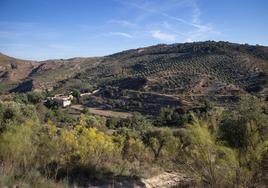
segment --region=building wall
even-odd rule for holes
[[[62,106],[65,107],[71,105],[71,101],[69,100],[65,100],[67,101],[62,101]]]

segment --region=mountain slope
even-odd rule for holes
[[[205,42],[165,45],[160,45],[130,50],[104,57],[96,58],[76,58],[65,60],[50,60],[42,62],[25,62],[25,68],[22,75],[19,69],[15,69],[9,68],[8,74],[18,75],[8,80],[19,82],[24,79],[17,89],[18,92],[25,84],[31,82],[32,87],[27,88],[35,90],[55,89],[60,91],[64,91],[75,87],[79,89],[83,89],[83,87],[94,88],[109,86],[118,87],[122,89],[128,89],[167,94],[200,94],[204,95],[219,94],[230,94],[242,92],[267,93],[268,57],[268,47],[244,45],[223,42],[209,42]],[[7,64],[11,67],[12,58],[9,60],[0,60],[0,65]],[[5,78],[3,75],[7,74],[2,71],[2,83]],[[22,62],[16,60],[17,64],[21,65]]]
[[[29,61],[16,59],[5,55],[0,53],[0,82],[3,83],[13,83],[26,78],[30,73],[37,65],[37,63],[33,61]]]
[[[181,94],[187,94],[191,93],[200,94],[211,94],[220,93],[220,94],[236,92],[266,92],[267,88],[268,58],[268,51],[266,47],[252,46],[234,44],[222,42],[201,42],[199,43],[192,43],[168,45],[161,45],[127,51],[106,57],[105,56],[98,65],[82,71],[73,78],[67,81],[76,83],[79,80],[96,86],[97,87],[110,85],[125,89],[129,89],[149,91],[172,94],[176,93]]]

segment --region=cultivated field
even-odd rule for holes
[[[127,118],[132,116],[132,114],[130,113],[124,112],[120,112],[108,110],[105,110],[97,108],[92,108],[90,107],[88,108],[91,114],[98,115],[106,117],[110,117],[123,118]],[[80,105],[72,105],[71,108],[77,110],[82,111],[86,108],[84,106]]]

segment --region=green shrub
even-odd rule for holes
[[[1,102],[0,100],[0,131],[3,131],[9,126],[20,124],[29,119],[33,120],[34,121],[38,121],[38,118],[36,112],[35,107],[31,105],[26,105],[13,102]]]
[[[28,94],[27,92],[27,97],[29,102],[35,104],[39,103],[43,100],[45,99],[45,95],[43,93],[37,92],[29,92]]]

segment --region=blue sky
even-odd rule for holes
[[[82,57],[97,56],[106,55],[128,49],[142,47],[162,43],[175,43],[210,40],[219,40],[243,43],[268,45],[268,0],[0,0],[0,52],[19,58],[27,59],[40,60],[59,58]]]

